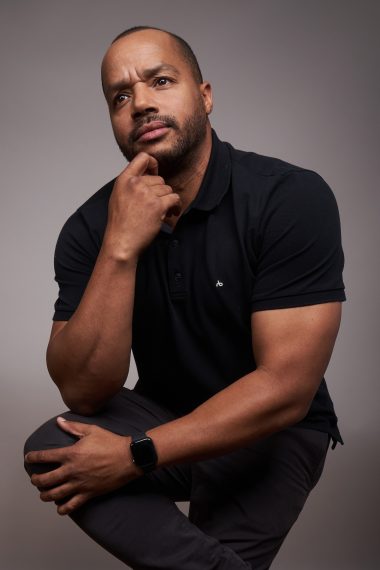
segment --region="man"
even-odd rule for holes
[[[181,38],[156,28],[129,29],[113,41],[102,62],[102,80],[115,138],[129,164],[119,176],[96,193],[69,218],[60,235],[55,254],[56,278],[60,287],[47,354],[48,369],[70,411],[44,424],[26,443],[26,467],[43,501],[56,501],[58,514],[68,514],[94,539],[133,569],[267,569],[321,474],[330,439],[342,442],[324,377],[338,330],[344,291],[341,274],[343,265],[338,214],[332,191],[316,173],[276,159],[236,150],[219,140],[207,119],[212,109],[211,85],[203,80],[193,52]],[[134,390],[123,389],[133,348],[139,379]],[[174,504],[183,499],[190,501],[189,519]]]

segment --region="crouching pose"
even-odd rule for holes
[[[188,44],[172,33],[142,26],[123,32],[112,42],[102,62],[102,81],[115,138],[128,163],[122,173],[94,194],[67,220],[60,234],[54,255],[59,292],[47,354],[48,369],[69,411],[45,423],[26,441],[25,466],[43,501],[55,502],[60,515],[68,515],[92,538],[131,568],[141,570],[263,570],[269,567],[322,472],[329,444],[343,443],[324,377],[339,327],[344,288],[342,278],[343,258],[338,211],[332,190],[316,172],[273,158],[239,150],[219,139],[209,123],[213,95]],[[138,381],[133,390],[123,387],[129,371],[131,350],[137,363]],[[180,512],[175,501],[190,501],[189,517]],[[238,104],[238,92],[233,91],[231,105]]]

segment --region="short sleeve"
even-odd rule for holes
[[[256,252],[257,266],[251,302],[252,311],[281,308],[285,308],[345,300],[344,285],[342,276],[344,257],[341,242],[340,220],[336,201],[332,191],[325,181],[315,172],[301,169],[285,173],[271,191],[263,207],[254,239],[254,248]]]
[[[93,270],[96,261],[98,250],[89,230],[80,212],[76,211],[67,221],[60,232],[56,245],[54,257],[55,278],[59,287],[59,294],[54,306],[55,310],[52,320],[69,320],[79,304]]]

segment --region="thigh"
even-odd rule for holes
[[[92,499],[75,511],[70,516],[90,537],[131,568],[142,570],[211,570],[242,570],[248,567],[232,549],[220,544],[218,540],[205,534],[177,508],[175,501],[188,499],[190,495],[191,467],[178,466],[170,468],[159,469],[138,479],[115,491]],[[149,400],[129,390],[122,390],[100,413],[90,417],[85,417],[69,412],[62,414],[66,419],[95,424],[121,435],[128,435],[130,430],[143,431],[174,419],[173,415]],[[40,427],[27,441],[25,451],[72,445],[77,439],[59,429],[54,418]],[[26,465],[30,474],[37,471],[38,465]],[[43,464],[44,471],[56,466]]]
[[[191,521],[209,535],[215,537],[222,543],[230,547],[256,570],[264,570],[269,568],[283,541],[301,511],[310,492],[317,482],[322,472],[329,441],[328,434],[314,430],[293,427],[273,435],[255,444],[219,458],[198,463],[192,467],[192,491],[189,516]]]
[[[132,432],[142,432],[177,418],[172,412],[153,401],[127,388],[123,388],[117,395],[112,398],[102,410],[92,416],[83,416],[69,411],[59,414],[68,420],[97,425],[120,435],[128,435]],[[191,472],[187,464],[159,469],[150,474],[145,475],[143,479],[151,482],[155,489],[165,494],[173,500],[178,501],[188,500],[190,493]],[[62,447],[75,444],[77,438],[61,430],[57,424],[56,417],[53,417],[36,430],[27,440],[24,449],[24,456],[28,451]],[[46,464],[26,464],[25,467],[29,474],[47,471],[57,466]]]

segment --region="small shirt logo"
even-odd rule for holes
[[[216,287],[221,287],[223,286],[223,282],[222,282],[218,280],[216,283]]]

